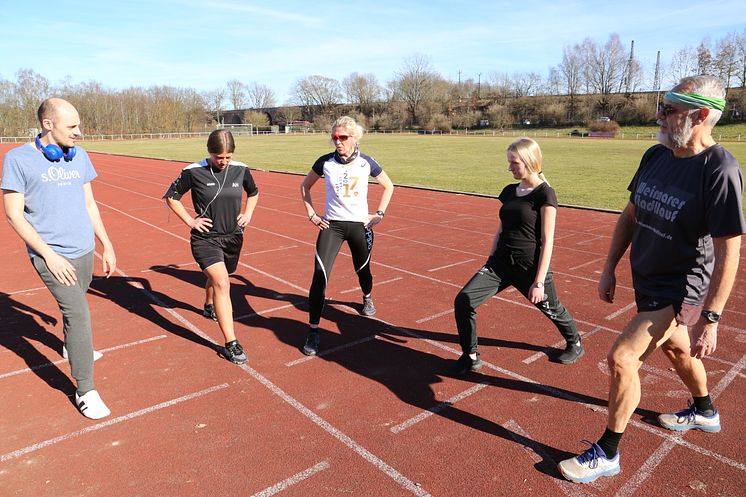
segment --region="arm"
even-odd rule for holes
[[[202,217],[192,218],[181,201],[173,198],[166,197],[166,202],[169,208],[189,227],[203,233],[209,232],[212,222],[210,219]]]
[[[3,190],[3,201],[7,220],[14,230],[27,245],[44,259],[50,271],[59,282],[67,286],[73,285],[77,280],[75,270],[68,260],[53,251],[42,239],[31,224],[27,221],[24,215],[25,202],[23,193],[9,190]]]
[[[635,205],[629,202],[617,221],[612,238],[603,270],[598,283],[598,294],[600,299],[609,303],[613,303],[616,284],[615,269],[629,246],[631,242],[635,224]]]
[[[237,216],[237,222],[239,226],[244,227],[250,223],[254,211],[258,202],[259,195],[258,193],[255,195],[247,197],[245,202],[243,211]]]
[[[377,211],[385,212],[388,206],[394,191],[394,185],[386,173],[383,171],[375,178],[384,189],[384,191],[378,205]],[[375,214],[370,216],[367,225],[369,228],[381,222],[382,216]]]
[[[542,241],[534,284],[530,288],[528,297],[531,302],[536,304],[544,300],[545,291],[543,287],[548,271],[553,250],[553,244],[557,209],[551,205],[546,204],[541,207],[541,232]],[[541,288],[536,284],[541,283]]]
[[[329,224],[327,220],[317,215],[315,209],[314,209],[310,190],[313,186],[320,178],[318,174],[312,170],[311,170],[304,179],[300,186],[302,200],[308,217],[311,222],[321,230],[328,228]]]
[[[722,313],[733,286],[738,268],[739,262],[741,242],[741,235],[713,238],[715,257],[715,264],[708,292],[704,304],[704,309]],[[717,329],[718,323],[712,323],[701,317],[696,324],[690,328],[691,348],[691,355],[698,358],[702,358],[715,352],[717,343]]]
[[[89,182],[84,184],[83,188],[85,197],[86,208],[92,223],[95,235],[101,243],[103,247],[103,252],[102,256],[103,264],[103,271],[107,278],[113,274],[116,268],[116,257],[113,246],[109,238],[93,195],[91,183]]]

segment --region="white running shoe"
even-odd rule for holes
[[[620,473],[620,456],[619,451],[612,459],[608,459],[601,447],[594,443],[586,442],[590,443],[591,447],[578,456],[563,461],[558,464],[558,468],[563,476],[570,481],[578,483],[589,483],[602,476],[612,476]]]
[[[75,398],[76,404],[83,415],[91,419],[100,419],[108,416],[112,413],[105,404],[96,390],[92,390],[80,397],[76,391]]]
[[[674,413],[666,413],[658,416],[658,420],[661,426],[670,430],[679,431],[684,431],[692,429],[696,429],[708,432],[719,432],[721,429],[719,413],[715,410],[711,416],[706,416],[698,412],[694,404],[691,402],[688,408]]]
[[[103,355],[103,353],[99,351],[95,350],[93,352],[93,358],[94,362],[100,359]],[[63,344],[62,355],[63,359],[68,359],[68,355],[66,347]]]

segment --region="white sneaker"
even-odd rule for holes
[[[99,351],[95,350],[93,352],[93,358],[94,362],[100,359],[103,355],[103,353]],[[63,359],[68,359],[68,355],[66,347],[63,344],[62,355]]]
[[[602,449],[596,443],[591,443],[591,447],[580,455],[563,461],[558,464],[558,468],[563,476],[568,480],[578,483],[589,483],[602,476],[612,476],[620,473],[620,455],[618,451],[613,459],[608,459]]]
[[[92,390],[80,397],[76,391],[75,398],[76,404],[83,415],[91,419],[100,419],[108,416],[112,413],[104,403],[96,390]]]
[[[679,431],[685,431],[691,429],[698,429],[707,432],[719,432],[721,429],[719,413],[715,410],[711,416],[705,416],[699,413],[692,402],[688,408],[674,413],[666,413],[658,416],[658,420],[661,426],[670,430]]]

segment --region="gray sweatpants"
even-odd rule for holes
[[[93,372],[93,355],[92,332],[89,308],[86,296],[87,291],[92,279],[93,265],[93,251],[77,259],[68,259],[75,269],[77,280],[76,284],[69,286],[64,285],[57,280],[48,268],[44,259],[38,256],[32,257],[32,263],[43,281],[56,300],[63,317],[63,326],[64,340],[68,355],[72,376],[76,379],[79,395],[94,389]]]

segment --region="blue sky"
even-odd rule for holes
[[[428,57],[434,69],[449,80],[468,79],[487,81],[492,73],[538,72],[543,77],[561,61],[563,47],[591,38],[603,45],[612,33],[617,33],[626,47],[634,40],[636,57],[652,73],[658,49],[665,63],[678,48],[695,47],[707,36],[713,44],[729,32],[745,33],[746,15],[743,0],[679,1],[625,1],[533,0],[519,1],[433,0],[321,1],[159,0],[68,0],[27,2],[0,0],[3,22],[0,31],[0,79],[13,80],[18,69],[32,69],[55,84],[67,78],[75,83],[95,81],[114,89],[163,85],[192,88],[202,91],[217,88],[234,78],[246,83],[257,82],[271,87],[282,104],[297,79],[316,74],[341,80],[352,72],[375,74],[382,85],[391,80],[406,58],[418,54]]]

